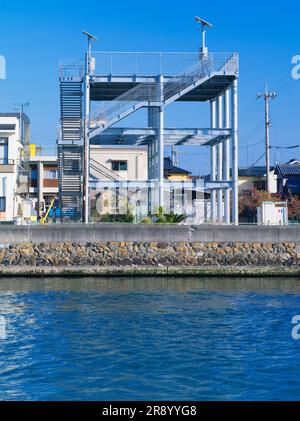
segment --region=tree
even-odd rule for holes
[[[241,194],[239,198],[239,215],[247,218],[249,222],[254,222],[257,217],[257,209],[262,203],[266,201],[270,201],[277,202],[281,200],[280,196],[268,193],[268,192],[257,190],[254,188],[250,190],[244,190]]]
[[[288,211],[289,219],[292,220],[296,221],[300,221],[300,201],[299,197],[294,196],[290,196],[288,199]]]

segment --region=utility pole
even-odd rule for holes
[[[257,99],[264,98],[265,104],[265,137],[266,159],[266,190],[269,194],[271,189],[270,186],[270,134],[269,134],[271,123],[269,109],[269,103],[270,99],[276,99],[278,93],[274,92],[270,92],[269,93],[268,88],[266,83],[265,91],[266,92],[262,94],[260,93],[257,94]]]
[[[89,125],[90,103],[90,77],[93,71],[94,64],[92,58],[92,43],[98,39],[86,31],[81,32],[87,37],[88,45],[88,49],[85,58],[85,104],[84,133],[84,166],[83,189],[83,196],[84,200],[83,205],[83,219],[86,224],[90,223],[89,222],[89,176],[90,156],[89,133]]]

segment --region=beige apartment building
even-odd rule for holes
[[[147,147],[109,146],[91,145],[90,150],[90,168],[91,180],[123,180],[147,180],[148,174]]]

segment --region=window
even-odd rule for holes
[[[112,161],[112,170],[115,171],[127,171],[127,161]]]
[[[56,169],[45,169],[44,172],[44,179],[58,179],[58,170]]]
[[[6,197],[0,197],[0,212],[6,212]]]
[[[8,163],[8,138],[0,138],[0,165],[7,165]]]
[[[37,168],[35,167],[31,167],[30,170],[30,176],[31,180],[37,180]]]

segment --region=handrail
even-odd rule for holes
[[[123,180],[125,179],[123,178],[102,164],[101,164],[92,158],[90,158],[90,166],[97,172],[114,181]]]
[[[132,112],[151,102],[159,102],[168,100],[177,94],[191,86],[201,79],[215,71],[220,72],[224,72],[229,71],[234,72],[238,71],[238,57],[236,53],[220,57],[211,53],[200,60],[198,55],[197,62],[182,72],[163,83],[163,87],[159,82],[147,82],[141,83],[121,95],[109,103],[105,108],[101,107],[90,113],[89,118],[89,127],[93,130],[99,128],[105,129],[110,125],[115,123]]]
[[[119,116],[130,108],[141,102],[145,101],[150,102],[155,102],[159,101],[159,91],[160,83],[141,83],[136,86],[128,91],[124,93],[114,100],[105,108],[101,107],[97,109],[91,113],[89,118],[90,128],[102,126],[104,127],[108,125],[111,120],[115,117]]]
[[[131,74],[135,75],[144,76],[163,74],[169,76],[176,75],[183,70],[187,70],[191,65],[199,61],[200,57],[199,52],[163,52],[151,51],[147,52],[111,51],[93,51],[92,55],[96,60],[96,65],[95,74],[102,75],[118,75],[120,76],[126,74],[127,76]],[[214,52],[216,53],[209,53],[218,59],[217,60],[225,62],[226,59],[234,54],[233,52]]]

